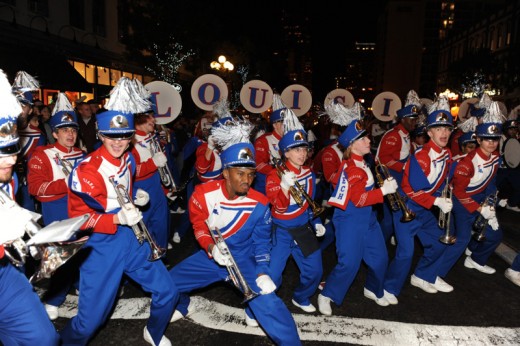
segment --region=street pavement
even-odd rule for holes
[[[505,278],[503,274],[513,256],[520,248],[520,213],[500,208],[497,212],[499,221],[504,230],[504,242],[499,251],[491,256],[488,264],[498,271],[491,276],[463,267],[464,255],[444,280],[456,288],[450,293],[428,294],[406,282],[396,306],[381,307],[363,296],[366,267],[362,266],[342,305],[338,307],[333,305],[333,317],[324,317],[319,312],[306,314],[291,304],[291,294],[298,281],[298,270],[292,259],[288,263],[278,294],[285,302],[297,321],[304,345],[354,344],[375,345],[507,345],[520,344],[520,288]],[[199,310],[191,316],[169,325],[165,335],[176,345],[273,345],[259,328],[246,327],[243,318],[242,295],[227,283],[219,283],[191,294]],[[112,317],[93,339],[90,345],[147,345],[142,339],[142,330],[146,322],[147,312],[145,303],[149,300],[147,295],[136,285],[131,282],[126,285],[124,294],[119,301]],[[171,267],[198,249],[191,231],[184,240],[167,253],[166,265]],[[75,313],[75,295],[71,292],[65,305],[60,310],[60,317],[55,323],[57,330],[61,329]],[[332,244],[324,253],[324,275],[328,274],[335,264],[335,249]],[[422,252],[421,246],[417,243],[413,267]],[[393,256],[395,247],[389,244],[389,255]],[[312,302],[317,306],[317,292]]]

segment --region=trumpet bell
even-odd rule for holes
[[[443,234],[439,239],[439,241],[447,245],[451,245],[455,243],[456,241],[456,237],[452,235],[448,234]]]
[[[404,215],[400,218],[400,222],[405,223],[409,222],[415,219],[416,216],[414,212],[413,211],[406,208],[405,207],[403,214]]]

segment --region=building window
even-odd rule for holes
[[[48,17],[49,13],[48,4],[48,0],[30,0],[28,1],[29,11],[43,16]]]
[[[114,86],[115,86],[117,82],[121,77],[121,72],[120,70],[110,69],[110,73],[111,85]]]
[[[98,35],[106,37],[106,23],[105,0],[94,0],[92,8],[92,22],[93,32]]]
[[[98,84],[103,85],[110,85],[110,69],[101,66],[97,66],[97,76]]]
[[[84,21],[85,14],[84,16],[85,12],[84,4],[82,0],[69,0],[69,15],[70,25],[71,25],[80,29],[85,30],[85,19]]]

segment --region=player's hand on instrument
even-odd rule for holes
[[[265,274],[262,274],[255,280],[258,287],[261,289],[260,294],[262,295],[269,294],[275,291],[276,290],[276,286],[275,284],[269,276]]]
[[[500,199],[497,204],[498,204],[499,207],[503,207],[502,208],[507,206],[508,199]]]
[[[208,135],[207,141],[208,145],[208,149],[212,150],[215,149],[216,145],[215,140],[213,136],[214,135],[210,135],[209,137]]]
[[[119,221],[119,224],[124,225],[133,226],[137,224],[142,218],[142,213],[135,206],[130,203],[126,203],[117,214],[117,217]]]
[[[316,235],[317,237],[321,237],[325,234],[326,230],[325,226],[322,224],[317,224],[315,225]]]
[[[434,205],[440,208],[443,213],[447,213],[451,212],[453,205],[451,199],[443,197],[437,197],[434,202]]]
[[[213,258],[219,265],[224,266],[228,266],[232,264],[230,256],[228,255],[223,254],[218,247],[219,246],[213,245],[213,247],[211,251],[211,254]]]
[[[11,208],[4,208],[0,209],[0,220],[2,220],[2,228],[0,231],[0,244],[3,244],[19,238],[23,236],[26,230],[26,226],[28,223],[32,223],[32,217],[31,213],[27,210],[23,208],[17,207]]]
[[[134,204],[137,206],[145,206],[149,201],[149,194],[144,190],[139,188],[136,192],[136,196],[134,200]]]
[[[391,178],[386,179],[383,183],[381,190],[384,196],[395,193],[397,191],[398,185],[395,179],[391,177]]]
[[[152,159],[154,163],[158,168],[166,166],[167,162],[167,160],[166,155],[162,152],[158,152],[153,155]]]
[[[280,184],[283,189],[288,190],[294,185],[297,179],[295,172],[287,171],[282,175],[281,180],[281,184]]]
[[[488,223],[491,228],[495,231],[497,231],[499,227],[498,221],[496,217],[492,217],[492,218],[488,220]]]
[[[493,218],[496,218],[496,215],[495,210],[492,209],[491,206],[487,205],[483,205],[485,206],[482,206],[480,213],[486,220],[489,220]]]

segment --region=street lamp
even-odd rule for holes
[[[220,55],[218,58],[218,61],[212,61],[210,64],[210,68],[225,72],[229,72],[233,70],[234,69],[234,65],[229,61],[228,61],[224,55]]]

